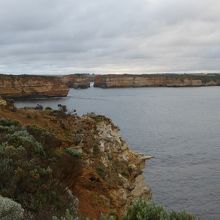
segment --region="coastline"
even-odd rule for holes
[[[145,184],[143,173],[145,162],[150,157],[145,157],[130,150],[127,144],[118,133],[118,128],[113,124],[111,120],[103,116],[92,114],[80,116],[65,114],[61,112],[52,110],[37,110],[32,108],[20,109],[16,109],[11,105],[2,101],[0,107],[0,116],[1,120],[6,119],[16,121],[21,125],[25,127],[35,126],[37,128],[45,130],[45,132],[49,132],[57,138],[51,141],[56,145],[50,150],[54,151],[67,149],[77,155],[80,154],[80,171],[77,176],[64,177],[62,181],[71,192],[79,201],[78,211],[80,215],[89,217],[92,219],[99,219],[100,213],[107,214],[113,211],[119,218],[131,204],[136,199],[140,198],[151,199],[151,191],[149,186]],[[64,165],[63,169],[69,169]]]

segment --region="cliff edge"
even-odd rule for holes
[[[55,209],[63,211],[65,205],[69,205],[73,203],[66,204],[68,200],[63,198],[62,190],[55,188],[52,183],[56,182],[55,186],[62,186],[71,198],[75,207],[80,215],[90,217],[90,219],[99,219],[99,216],[111,213],[120,218],[131,202],[137,198],[151,199],[151,190],[145,183],[143,173],[146,157],[130,150],[127,144],[120,135],[118,127],[113,124],[111,120],[103,116],[92,114],[88,114],[81,116],[47,108],[43,110],[37,110],[32,108],[16,109],[13,105],[3,100],[0,103],[0,125],[1,135],[0,140],[1,150],[0,155],[1,161],[10,160],[12,164],[10,166],[16,178],[11,178],[10,175],[3,175],[5,179],[1,179],[1,184],[7,183],[2,189],[0,186],[0,194],[5,197],[13,197],[25,210],[38,218],[44,213],[51,213],[54,205],[53,200],[48,199],[55,198],[57,204],[62,201],[62,205]],[[62,212],[57,212],[57,215],[62,214]],[[23,189],[22,193],[18,189]],[[49,194],[49,197],[43,198]],[[16,187],[11,189],[10,186]],[[56,192],[51,195],[51,192]]]
[[[32,98],[39,97],[64,97],[68,95],[68,91],[69,91],[68,87],[63,82],[61,77],[53,76],[46,76],[26,75],[0,75],[0,96],[7,98],[19,98],[28,97]]]
[[[189,87],[210,86],[220,86],[220,74],[153,74],[133,75],[127,74],[121,75],[113,74],[111,75],[96,75],[95,80],[94,87],[107,88],[118,88],[141,87]]]
[[[69,88],[80,89],[86,89],[90,87],[90,82],[94,80],[92,75],[88,74],[69,74],[71,75],[66,75],[62,77],[63,81]]]

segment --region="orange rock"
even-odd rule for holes
[[[68,95],[68,91],[69,91],[68,87],[63,82],[61,77],[54,76],[50,76],[18,75],[0,75],[0,96],[7,98],[12,97],[10,98],[31,97],[64,97]]]

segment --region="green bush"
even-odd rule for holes
[[[170,219],[173,220],[193,220],[197,219],[193,216],[189,214],[185,211],[182,211],[178,213],[174,211],[171,211],[170,215]]]
[[[53,220],[80,220],[80,218],[75,216],[71,214],[71,213],[67,208],[65,215],[64,216],[59,218],[55,216],[54,215]]]
[[[25,211],[25,215],[24,219],[29,219],[27,216],[34,216],[31,219],[38,219],[51,220],[53,215],[62,216],[65,214],[66,209],[73,210],[72,199],[67,194],[65,189],[67,185],[66,181],[73,171],[75,167],[77,176],[80,171],[78,163],[80,164],[80,160],[72,157],[63,152],[61,156],[57,156],[57,149],[61,142],[55,143],[58,140],[51,134],[42,129],[35,127],[31,127],[11,126],[12,123],[8,123],[8,121],[2,120],[4,127],[1,124],[0,128],[5,128],[0,134],[0,195],[5,197],[12,198],[21,204]],[[48,148],[47,143],[52,140],[50,147],[50,154],[48,154]],[[61,163],[65,166],[60,166]],[[65,151],[62,148],[61,151]]]
[[[80,158],[82,154],[76,150],[71,147],[67,148],[65,148],[65,152],[74,157]]]
[[[50,111],[54,110],[50,107],[45,107],[45,110]]]
[[[55,137],[56,136],[50,133],[46,130],[38,127],[34,125],[28,125],[26,128],[29,134],[31,134],[35,139],[36,140],[43,145],[45,150],[49,153],[54,151],[54,148],[56,148],[60,147],[61,143],[60,140]]]
[[[0,121],[0,125],[3,126],[18,126],[19,124],[19,122],[17,121],[7,119],[1,118]]]
[[[43,146],[33,138],[33,136],[29,134],[27,130],[20,130],[15,132],[11,135],[8,136],[8,139],[9,143],[13,144],[15,147],[24,146],[30,150],[34,151],[34,152],[44,156],[46,155],[44,151]]]
[[[184,211],[179,213],[172,211],[170,212],[165,210],[165,208],[161,206],[151,202],[143,200],[137,200],[129,207],[125,216],[124,215],[124,220],[193,220],[197,219],[193,216],[189,214],[188,214]]]
[[[100,220],[116,220],[117,218],[115,216],[111,215],[106,216],[102,215],[99,219]]]
[[[102,177],[104,179],[106,175],[106,169],[104,165],[100,162],[96,165],[96,170],[100,177]]]

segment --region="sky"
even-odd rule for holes
[[[59,74],[82,73],[96,73],[100,74],[111,73],[150,73],[173,72],[177,73],[200,72],[220,72],[220,0],[214,0],[88,0],[0,0],[0,73],[31,74]]]

